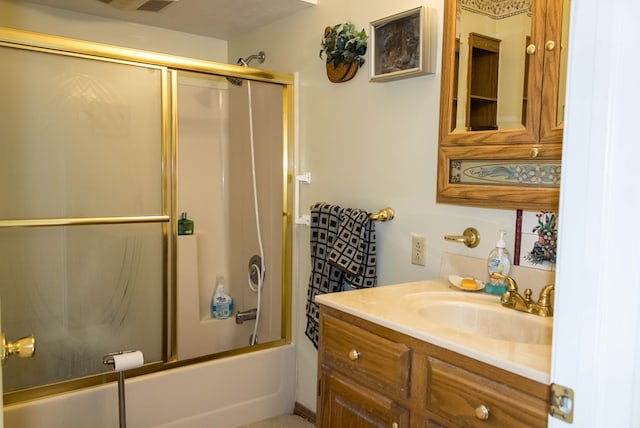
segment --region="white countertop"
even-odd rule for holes
[[[434,298],[467,301],[475,300],[500,310],[517,312],[512,309],[502,308],[498,297],[481,292],[465,292],[450,287],[448,282],[441,279],[377,287],[316,296],[316,302],[331,307],[410,336],[459,353],[541,383],[549,384],[551,345],[522,343],[496,339],[462,332],[438,323],[428,322],[420,312],[417,302],[424,302],[430,295]],[[516,312],[516,316],[541,318],[534,315]],[[551,323],[550,319],[531,320]]]

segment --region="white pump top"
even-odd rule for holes
[[[503,230],[501,230],[500,233],[500,237],[496,244],[496,247],[499,248],[506,248],[506,245],[504,239],[504,235],[507,233]]]

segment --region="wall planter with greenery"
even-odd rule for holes
[[[358,70],[365,62],[364,56],[367,49],[367,41],[368,37],[364,29],[358,32],[355,27],[351,22],[325,27],[324,36],[321,44],[320,57],[326,56],[326,66],[327,76],[331,82],[337,83],[349,81],[354,77]]]

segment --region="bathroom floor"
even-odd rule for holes
[[[246,425],[240,428],[313,428],[315,427],[312,423],[301,417],[296,415],[283,415]]]

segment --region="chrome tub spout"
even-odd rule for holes
[[[257,313],[257,308],[253,308],[245,311],[241,311],[237,312],[235,317],[236,323],[237,324],[241,324],[245,322],[245,321],[252,320],[256,319]]]

